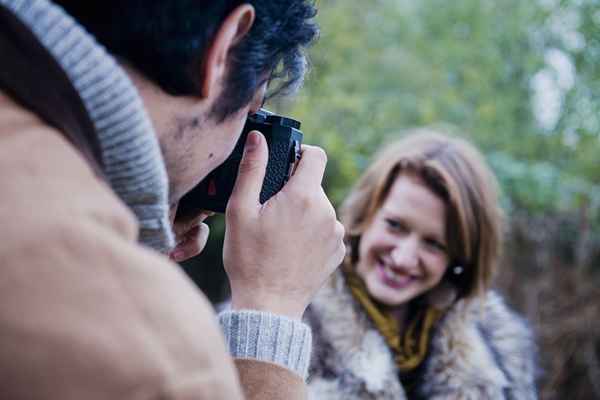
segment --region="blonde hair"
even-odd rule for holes
[[[471,298],[488,290],[496,269],[501,247],[501,227],[502,215],[498,203],[497,181],[479,151],[464,139],[423,129],[413,131],[396,142],[386,145],[359,180],[341,207],[341,218],[346,230],[346,237],[350,253],[350,263],[355,264],[358,259],[358,247],[361,236],[371,223],[376,213],[383,204],[396,178],[403,173],[414,173],[421,177],[429,189],[443,200],[447,206],[446,229],[450,267],[461,266],[464,272],[454,282],[460,297]]]

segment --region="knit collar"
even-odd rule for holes
[[[141,243],[160,251],[167,251],[175,244],[168,216],[168,178],[158,141],[141,99],[131,80],[105,49],[60,7],[46,0],[0,0],[0,4],[9,10],[28,27],[64,70],[73,86],[78,92],[95,128],[101,150],[104,175],[113,190],[137,217],[140,226],[139,239]]]

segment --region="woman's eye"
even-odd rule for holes
[[[386,223],[388,227],[389,228],[394,231],[401,232],[406,232],[407,230],[406,226],[400,221],[392,219],[385,219]]]
[[[444,252],[446,252],[447,249],[446,246],[437,240],[435,239],[426,239],[425,242],[427,246],[437,251]]]

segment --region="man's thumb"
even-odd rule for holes
[[[245,145],[243,156],[239,166],[238,174],[228,207],[255,207],[259,205],[259,198],[265,175],[268,158],[268,149],[263,135],[257,131],[253,131],[248,134]]]

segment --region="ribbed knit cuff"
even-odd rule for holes
[[[261,361],[276,363],[287,368],[306,379],[310,358],[312,342],[312,334],[310,328],[303,322],[282,316],[268,313],[248,310],[235,311],[229,310],[219,314],[219,320],[223,330],[230,353],[234,358],[255,359]]]

